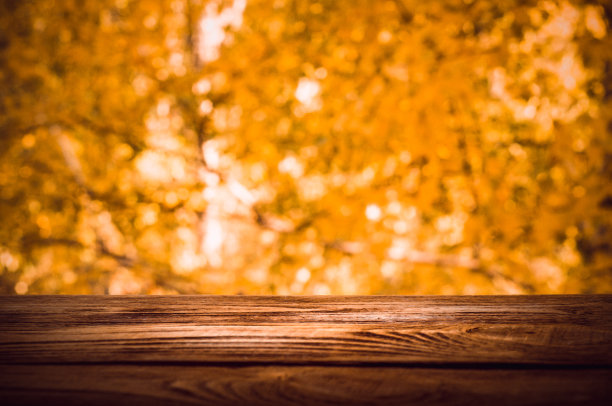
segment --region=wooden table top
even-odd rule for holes
[[[558,295],[554,296],[307,296],[0,296],[0,399],[2,404],[159,404],[177,405],[200,404],[323,404],[612,404],[612,295]]]

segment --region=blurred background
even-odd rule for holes
[[[606,1],[352,0],[80,0],[0,1],[0,294],[70,293],[79,294],[507,294],[612,292],[612,42],[610,32],[612,5]]]

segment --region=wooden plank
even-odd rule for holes
[[[612,295],[571,296],[400,297],[256,297],[234,296],[44,296],[0,297],[0,364],[45,363],[161,363],[228,364],[268,363],[294,365],[394,365],[398,366],[509,365],[587,365],[612,366]]]
[[[160,366],[110,365],[0,365],[0,397],[5,405],[55,404],[60,405],[195,405],[387,405],[519,405],[587,405],[610,404],[612,374],[610,369],[579,370],[531,369],[443,369],[388,367],[296,367],[280,366],[216,367],[170,365]]]

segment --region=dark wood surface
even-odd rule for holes
[[[612,404],[612,295],[569,296],[289,297],[203,296],[0,296],[0,404],[256,404]]]
[[[95,367],[82,365],[45,365],[37,366],[11,365],[0,376],[0,397],[4,405],[52,404],[65,405],[190,405],[194,404],[215,405],[433,405],[589,405],[606,404],[610,399],[610,384],[612,376],[609,370],[587,369],[576,371],[560,369],[486,369],[470,368],[452,369],[392,367],[314,366],[257,366],[219,367],[191,365],[99,365]]]

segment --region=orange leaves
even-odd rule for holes
[[[604,281],[600,291],[612,290],[612,284],[601,275],[610,258],[608,243],[612,230],[605,198],[609,197],[610,112],[604,98],[612,49],[601,7],[560,1],[537,3],[369,1],[274,2],[229,0],[197,4],[191,1],[87,2],[83,7],[41,0],[12,7],[13,19],[0,14],[8,43],[2,62],[0,105],[1,144],[0,213],[6,220],[0,228],[0,261],[9,292],[212,293],[459,293],[576,292],[593,290],[589,275]]]

